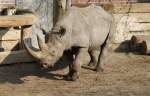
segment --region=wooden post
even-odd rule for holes
[[[37,20],[37,17],[33,14],[26,14],[22,15],[18,15],[6,16],[0,16],[0,27],[14,27],[19,26],[30,25],[34,24]]]
[[[68,10],[71,5],[71,0],[60,0],[59,3],[59,14],[60,16],[64,15],[67,10]]]

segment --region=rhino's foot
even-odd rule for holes
[[[96,63],[91,62],[86,66],[88,66],[92,67],[96,65]]]
[[[82,65],[81,67],[85,69],[87,69],[95,71],[95,66]]]
[[[69,72],[68,74],[64,76],[65,79],[71,81],[75,81],[79,78],[79,74],[76,72]]]
[[[99,72],[104,72],[104,68],[100,67],[96,67],[94,70],[94,71]]]

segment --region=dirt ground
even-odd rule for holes
[[[51,70],[53,71],[46,70],[42,70],[39,68],[37,63],[28,64],[18,64],[6,66],[1,66],[0,69],[0,96],[150,96],[150,56],[139,55],[135,55],[131,53],[120,53],[110,52],[108,58],[106,67],[104,72],[98,73],[95,72],[90,70],[84,69],[81,70],[80,79],[74,82],[70,81],[66,81],[61,78],[60,75],[66,74],[66,73],[68,69],[67,68],[63,68],[60,70],[54,71],[54,69]]]

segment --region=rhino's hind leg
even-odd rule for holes
[[[90,61],[86,66],[85,63],[82,67],[82,68],[92,70],[94,71],[95,69],[95,67],[97,64],[98,59],[100,52],[99,50],[89,50],[88,52],[90,57]]]
[[[97,65],[98,55],[97,54],[97,50],[91,50],[89,51],[88,51],[91,59],[88,65],[89,66],[91,66],[92,67]],[[100,52],[100,51],[99,50],[99,52]]]
[[[106,62],[106,57],[108,49],[108,46],[105,44],[101,46],[101,50],[99,55],[97,65],[95,67],[95,71],[99,72],[100,71],[104,71],[104,67]],[[106,45],[106,46],[105,47],[105,45]]]
[[[69,72],[67,78],[69,80],[73,80],[74,81],[79,78],[79,74],[81,67],[81,66],[83,62],[82,61],[84,60],[82,60],[84,57],[84,53],[88,51],[87,50],[86,48],[79,48],[77,52],[75,54],[75,59],[72,65],[69,65]]]

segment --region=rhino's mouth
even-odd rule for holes
[[[46,68],[50,67],[54,67],[55,63],[55,61],[51,62],[52,63],[47,63],[40,61],[41,67]]]
[[[50,66],[46,63],[44,63],[40,62],[42,68],[46,68],[45,69],[49,67],[53,67],[51,66]]]

